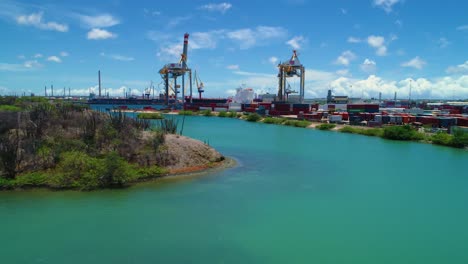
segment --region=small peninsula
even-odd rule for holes
[[[152,126],[149,120],[130,118],[123,112],[107,113],[92,111],[85,107],[64,102],[58,103],[51,103],[38,98],[12,98],[2,98],[1,105],[10,105],[0,112],[0,189],[19,189],[39,187],[54,189],[68,189],[87,190],[123,187],[135,182],[176,174],[196,172],[223,165],[225,161],[224,156],[203,142],[180,135],[177,121],[173,119],[162,119]]]

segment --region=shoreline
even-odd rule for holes
[[[117,187],[100,188],[89,190],[82,190],[75,188],[55,188],[48,186],[43,185],[31,186],[25,186],[13,188],[4,188],[0,186],[0,192],[15,192],[22,191],[45,190],[54,192],[67,191],[89,192],[106,190],[113,189],[124,189],[134,187],[144,183],[148,183],[155,182],[162,180],[167,181],[187,179],[205,176],[214,172],[235,167],[237,165],[237,161],[231,158],[225,157],[224,160],[215,163],[199,166],[195,166],[172,170],[167,173],[156,176],[149,177],[137,179],[128,183],[124,186]]]

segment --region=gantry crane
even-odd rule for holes
[[[199,95],[199,99],[202,99],[202,94],[204,91],[204,85],[199,76],[198,74],[197,76],[197,72],[196,69],[194,73],[194,77],[196,84],[196,85]]]
[[[185,32],[184,37],[183,53],[181,55],[181,60],[177,63],[171,63],[164,65],[164,67],[159,70],[159,72],[164,82],[165,92],[165,104],[168,105],[169,101],[170,79],[173,79],[173,84],[172,88],[174,92],[175,100],[177,103],[177,94],[181,92],[177,89],[181,87],[182,93],[182,100],[185,100],[185,73],[189,73],[190,98],[191,100],[192,96],[192,83],[191,70],[187,66],[187,56],[188,42],[189,34]],[[177,84],[177,78],[182,76],[182,84],[181,86]]]
[[[278,101],[285,101],[288,99],[288,95],[293,92],[289,84],[287,88],[286,86],[287,82],[287,78],[296,76],[300,78],[299,100],[302,103],[304,99],[304,90],[305,72],[305,68],[300,62],[297,56],[296,50],[294,50],[292,56],[289,61],[282,63],[278,65],[279,70],[278,77],[279,81],[278,94]]]

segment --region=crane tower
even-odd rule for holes
[[[304,90],[305,72],[305,68],[300,62],[297,56],[296,50],[294,50],[292,56],[289,61],[281,63],[278,66],[279,71],[278,76],[279,81],[278,94],[278,101],[286,101],[289,94],[295,92],[291,90],[290,85],[287,85],[287,78],[296,76],[300,78],[299,97],[300,102],[302,103],[304,99]]]
[[[182,100],[185,100],[185,75],[188,71],[189,75],[190,99],[192,98],[192,84],[191,69],[187,65],[187,58],[188,42],[189,34],[185,32],[184,37],[183,53],[181,55],[181,60],[177,63],[170,63],[163,66],[159,71],[160,74],[164,82],[165,94],[165,104],[168,105],[169,103],[169,99],[170,79],[173,79],[173,89],[176,103],[177,101],[177,94],[181,91],[177,90],[180,88],[182,91]],[[182,79],[182,85],[177,85],[177,80],[180,76]]]

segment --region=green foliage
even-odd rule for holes
[[[46,172],[30,172],[32,173],[21,174],[23,175],[18,175],[14,181],[12,181],[12,187],[19,188],[30,187],[34,187],[47,186],[48,184],[49,178]]]
[[[200,111],[200,113],[198,114],[205,116],[213,116],[213,115],[212,111],[207,109],[208,110],[204,110]]]
[[[460,129],[454,129],[451,135],[444,132],[439,132],[433,135],[430,139],[434,144],[442,145],[447,146],[459,148],[463,148],[468,146],[468,133]]]
[[[267,117],[263,119],[263,122],[267,124],[281,124],[285,122],[287,120],[283,118]]]
[[[167,173],[168,171],[165,169],[155,165],[153,166],[140,168],[138,172],[138,178],[141,179],[157,177],[159,177],[162,175]]]
[[[99,187],[101,183],[100,179],[103,168],[98,159],[90,156],[85,153],[77,151],[73,151],[69,152],[66,152],[62,154],[60,162],[57,169],[57,174],[52,177],[50,183],[52,187],[61,188],[68,188],[93,189]]]
[[[250,113],[249,115],[248,113],[246,120],[250,122],[256,122],[260,120],[261,118],[261,116],[259,114],[255,113]]]
[[[218,117],[227,117],[228,116],[228,112],[224,111],[220,111],[218,114]]]
[[[240,114],[238,115],[238,113],[234,111],[230,111],[227,113],[227,117],[232,118],[240,117],[239,115],[242,115]]]
[[[157,125],[157,129],[161,131],[166,134],[175,134],[177,133],[178,121],[174,118],[170,118],[172,119],[166,119],[160,120],[159,124]]]
[[[22,109],[20,107],[12,105],[0,105],[0,111],[17,112],[22,111]]]
[[[451,144],[454,147],[461,148],[468,147],[468,132],[466,132],[460,129],[454,129],[453,134],[453,138]]]
[[[293,120],[286,120],[284,123],[284,125],[298,127],[306,128],[307,127],[312,124],[310,123],[312,122],[307,121]]]
[[[153,148],[155,152],[158,152],[159,147],[163,144],[164,144],[165,140],[165,134],[163,131],[159,130],[155,129],[157,130],[153,130],[152,133],[151,143]]]
[[[142,119],[164,119],[164,117],[159,113],[155,113],[155,112],[153,113],[139,113],[137,116],[137,118]]]
[[[137,171],[135,167],[126,161],[115,152],[111,152],[104,157],[101,161],[101,166],[102,170],[101,174],[100,181],[101,186],[105,187],[112,186],[123,186],[138,177]]]
[[[177,113],[180,115],[185,115],[190,116],[194,115],[193,111],[187,110],[182,110]]]
[[[63,153],[56,172],[50,180],[49,183],[52,187],[59,188],[76,188],[84,190],[89,190],[101,187],[123,186],[132,181],[138,178],[138,169],[126,161],[115,152],[108,153],[102,158],[98,158],[92,157],[83,152],[75,151]]]
[[[452,141],[454,137],[453,135],[448,134],[444,132],[439,132],[431,136],[430,141],[431,139],[432,143],[440,145],[450,146],[452,145]]]
[[[321,124],[315,127],[318,129],[321,130],[330,130],[336,127],[336,125],[334,124],[322,123],[324,124]]]
[[[403,126],[393,126],[385,127],[383,133],[383,137],[387,139],[396,140],[402,140],[406,141],[411,140],[422,140],[424,139],[424,135],[411,128],[408,124]]]
[[[3,189],[12,189],[14,186],[14,181],[9,179],[7,179],[0,177],[0,190]]]
[[[348,133],[365,135],[369,136],[373,136],[382,137],[383,135],[383,129],[379,128],[362,128],[349,126],[345,126],[339,130],[341,132]]]

